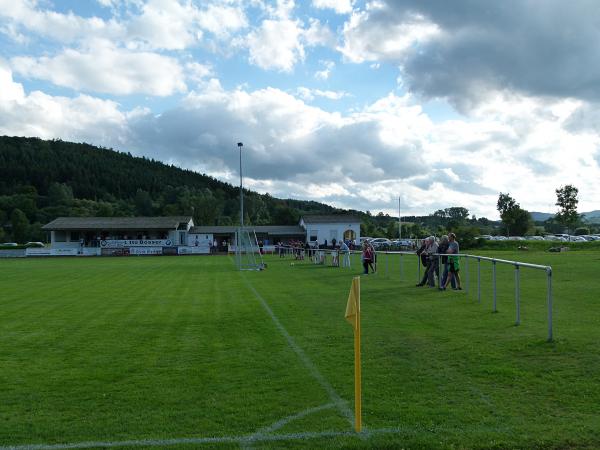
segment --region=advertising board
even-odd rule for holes
[[[101,248],[113,248],[136,247],[169,247],[173,245],[171,239],[165,239],[161,240],[157,239],[150,239],[146,240],[101,240],[100,243]]]

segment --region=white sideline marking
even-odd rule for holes
[[[262,428],[257,431],[251,435],[247,439],[247,443],[250,444],[254,442],[262,440],[267,434],[272,433],[293,421],[307,416],[314,413],[336,407],[336,405],[332,403],[331,403],[308,409],[299,413],[284,418],[279,420],[270,426]]]
[[[262,296],[256,290],[248,280],[244,276],[244,280],[271,318],[280,332],[285,338],[292,349],[297,355],[311,374],[325,390],[342,415],[346,417],[351,425],[354,425],[354,414],[348,406],[346,401],[341,398],[327,380],[323,376],[311,360],[297,344],[278,319]]]
[[[97,448],[112,448],[125,446],[136,447],[144,446],[149,447],[167,446],[189,444],[236,443],[242,445],[248,442],[249,436],[224,436],[222,437],[187,438],[179,438],[155,440],[101,441],[91,441],[75,443],[57,444],[42,444],[7,446],[0,446],[0,450],[59,450]],[[477,427],[473,429],[460,429],[449,427],[437,427],[424,429],[412,427],[411,428],[391,427],[392,428],[370,429],[368,435],[395,434],[406,434],[411,435],[445,433],[460,431],[464,434],[474,432],[507,432],[514,431],[507,427]],[[366,433],[357,433],[353,431],[325,431],[323,432],[305,432],[275,435],[264,435],[254,440],[258,442],[267,442],[324,438],[333,437],[366,437]]]
[[[226,436],[222,437],[186,438],[137,440],[117,441],[91,441],[75,443],[57,444],[43,444],[23,445],[0,447],[0,450],[60,450],[94,448],[112,448],[124,446],[146,446],[151,447],[187,444],[237,443],[242,444],[247,443],[250,436]],[[310,439],[327,437],[346,436],[359,436],[360,434],[353,431],[326,431],[322,432],[305,432],[276,435],[262,435],[254,441],[270,441],[291,440]],[[402,430],[382,429],[381,430],[373,430],[378,433],[396,433]]]

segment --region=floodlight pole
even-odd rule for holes
[[[242,230],[244,226],[244,222],[243,199],[243,184],[242,179],[243,181],[242,174],[242,151],[243,143],[238,141],[237,145],[239,148],[239,159],[240,169],[239,168],[240,175],[240,226]]]
[[[398,205],[399,205],[398,209],[399,213],[399,240],[403,239],[402,238],[401,225],[402,225],[401,218],[401,198],[399,195],[398,201]]]

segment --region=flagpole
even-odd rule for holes
[[[362,427],[361,412],[362,408],[361,387],[361,334],[360,305],[360,277],[357,277],[358,296],[356,300],[357,304],[356,321],[356,329],[354,334],[355,356],[355,428],[356,432],[361,432]]]

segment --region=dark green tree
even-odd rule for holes
[[[62,206],[60,205],[68,206],[72,204],[74,199],[73,191],[69,185],[62,183],[55,183],[51,183],[48,189],[48,199],[51,205],[56,206]]]
[[[520,207],[518,203],[508,194],[500,193],[497,203],[497,209],[500,213],[500,217],[504,225],[506,232],[507,236],[509,235],[514,222],[516,216],[515,211]]]
[[[580,216],[577,211],[578,201],[578,189],[572,185],[565,185],[555,190],[557,198],[556,204],[559,208],[559,210],[555,217],[557,221],[565,227],[566,227],[569,234],[571,229],[575,226],[580,219]]]
[[[152,200],[149,193],[141,189],[138,189],[135,196],[135,201],[134,199],[135,205],[136,213],[141,216],[152,216],[153,212],[153,207]]]
[[[18,243],[26,243],[28,236],[29,221],[26,216],[24,212],[17,208],[12,211],[11,215],[12,235],[14,241]]]

